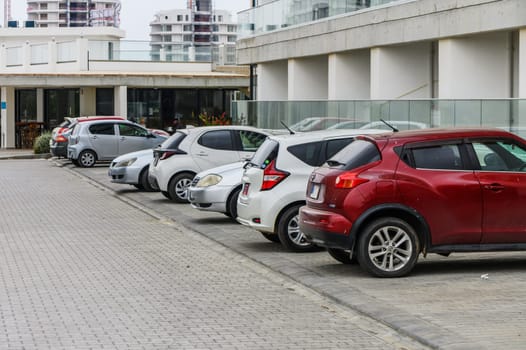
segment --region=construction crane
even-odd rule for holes
[[[12,19],[11,14],[11,0],[4,0],[4,27],[6,27],[8,26],[8,22]]]

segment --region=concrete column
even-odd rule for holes
[[[339,54],[331,54],[328,58],[328,100],[349,100],[370,99],[370,50],[360,50],[351,53]]]
[[[287,91],[288,87],[287,76],[287,60],[257,64],[257,94],[256,99],[262,101],[283,100],[287,100]]]
[[[38,122],[43,122],[44,120],[44,89],[42,88],[37,88],[36,91],[36,118]]]
[[[496,98],[511,98],[511,81],[510,72],[511,52],[510,48],[511,42],[509,32],[496,32],[467,37],[439,40],[439,99],[473,99]],[[526,91],[522,90],[523,96]]]
[[[88,54],[88,42],[87,38],[82,37],[77,39],[78,65],[79,72],[80,71],[88,71],[89,69]]]
[[[429,98],[431,97],[432,84],[431,80],[432,74],[431,69],[431,43],[428,42],[424,43],[418,43],[399,46],[375,48],[371,48],[371,99],[406,99]]]
[[[79,102],[80,104],[79,108],[80,112],[80,116],[91,116],[96,114],[96,87],[81,87],[80,90]]]
[[[297,59],[290,59],[288,62],[288,100],[326,100],[328,97],[328,56],[317,56],[315,57]]]
[[[518,95],[517,97],[522,99],[526,98],[526,28],[519,30],[519,42],[518,49],[519,53],[518,64]]]
[[[0,148],[15,148],[15,89],[12,87],[2,87],[0,92],[1,106],[0,124],[1,128],[1,141]]]
[[[117,116],[121,116],[127,118],[127,86],[116,86],[114,91],[114,95],[115,103],[114,102],[115,110],[115,115]]]

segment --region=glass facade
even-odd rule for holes
[[[44,89],[44,119],[45,127],[50,129],[62,123],[66,117],[80,117],[80,89],[76,88],[74,89]]]
[[[149,128],[165,129],[171,126],[176,117],[180,119],[185,125],[192,125],[196,126],[204,124],[199,115],[218,116],[224,115],[230,117],[230,107],[234,92],[233,90],[205,89],[140,89],[128,88],[128,118],[137,122]]]

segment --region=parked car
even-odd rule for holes
[[[430,128],[426,123],[412,121],[402,120],[386,120],[384,121],[380,120],[377,121],[373,121],[365,124],[359,127],[361,129],[376,129],[393,130],[392,126],[399,131],[405,130],[420,129]]]
[[[98,161],[111,160],[122,154],[144,149],[151,149],[161,144],[167,138],[152,133],[142,126],[127,120],[103,120],[90,121],[80,122],[75,125],[72,130],[68,140],[68,157],[76,165],[84,167],[91,167]]]
[[[345,121],[346,119],[341,118],[337,117],[308,117],[310,118],[305,118],[298,122],[290,126],[289,128],[295,131],[305,132],[310,131],[323,130],[328,128],[338,123]]]
[[[149,169],[150,177],[154,187],[158,187],[164,196],[178,203],[188,203],[187,190],[195,175],[201,171],[222,165],[250,158],[272,131],[245,126],[210,126],[182,129],[178,130],[158,148],[154,150],[154,156]]]
[[[53,129],[50,141],[50,151],[53,156],[66,158],[67,156],[68,139],[70,132],[74,125],[78,122],[83,122],[93,120],[124,120],[125,118],[117,116],[89,116],[85,117],[81,117],[75,118],[66,117],[63,122]]]
[[[327,247],[334,258],[346,264],[357,260],[362,268],[373,275],[381,277],[395,277],[407,275],[416,264],[419,254],[437,253],[446,256],[454,252],[468,252],[518,250],[526,249],[526,217],[523,212],[526,201],[526,142],[514,134],[496,129],[428,129],[394,133],[390,135],[360,137],[313,172],[306,191],[307,204],[300,209],[300,228],[310,242]]]
[[[108,175],[113,183],[127,184],[132,185],[141,190],[150,191],[159,190],[152,187],[152,186],[149,180],[149,168],[150,164],[153,159],[153,149],[147,149],[125,154],[118,157],[112,161],[108,170]]]
[[[206,211],[220,212],[235,219],[237,216],[237,204],[238,196],[241,190],[242,180],[245,162],[236,162],[203,171],[197,174],[188,188],[188,199],[192,207],[199,210]]]
[[[281,135],[269,137],[261,146],[247,165],[242,180],[242,189],[237,201],[237,221],[243,224],[261,232],[265,238],[275,242],[280,242],[288,249],[294,251],[310,251],[318,248],[306,240],[298,226],[298,208],[305,204],[305,191],[309,176],[315,167],[319,166],[345,146],[353,141],[355,136],[364,133],[372,134],[379,131],[369,130],[324,130],[292,135]]]

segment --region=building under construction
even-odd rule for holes
[[[230,11],[213,9],[212,0],[187,0],[187,9],[180,9],[164,10],[157,13],[151,23],[150,42],[153,54],[159,56],[162,60],[175,61],[211,61],[214,54],[214,48],[222,47],[226,55],[235,56],[235,44],[237,37],[237,25],[233,20]]]
[[[120,23],[120,18],[121,0],[65,0],[45,1],[27,0],[27,6],[28,23],[36,27],[81,27],[92,26],[90,27],[100,26],[119,27]]]

